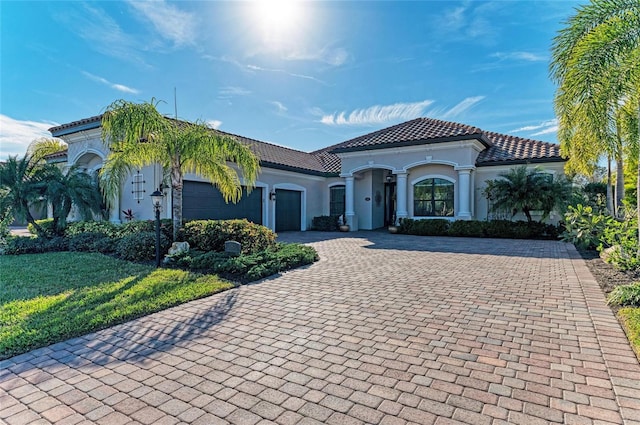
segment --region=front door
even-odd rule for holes
[[[298,191],[279,189],[275,190],[276,196],[275,219],[276,220],[275,227],[276,232],[289,231],[301,231],[301,198],[302,192]]]
[[[391,182],[389,183],[385,183],[385,215],[384,222],[385,220],[385,226],[392,225],[395,218],[396,210],[396,182]]]

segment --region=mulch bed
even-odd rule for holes
[[[598,251],[588,251],[578,250],[585,261],[588,267],[605,294],[608,295],[616,286],[630,284],[640,280],[640,271],[624,271],[618,270],[611,265],[603,261],[599,256]],[[614,305],[610,305],[611,308],[615,314],[622,307]]]

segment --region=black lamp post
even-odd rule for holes
[[[155,215],[155,223],[156,239],[155,243],[156,255],[156,267],[160,267],[160,212],[162,207],[163,193],[156,189],[151,195],[151,199],[153,204]]]

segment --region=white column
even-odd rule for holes
[[[458,197],[459,201],[458,212],[458,219],[470,219],[472,216],[470,207],[470,203],[472,196],[471,190],[472,190],[470,182],[471,180],[471,169],[465,168],[467,169],[458,169]]]
[[[402,218],[406,218],[408,216],[407,203],[407,172],[397,173],[396,177],[397,181],[396,196],[397,205],[396,203],[396,217],[398,221]]]
[[[113,223],[121,223],[120,216],[120,196],[121,195],[117,194],[112,198],[109,213],[109,221]]]
[[[354,181],[354,176],[345,176],[345,219],[346,219],[351,231],[358,230],[357,222],[357,218],[355,215],[354,204],[355,206]]]

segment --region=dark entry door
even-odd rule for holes
[[[250,221],[258,224],[262,224],[262,188],[256,187],[248,194],[244,187],[241,199],[236,203],[226,203],[218,190],[211,183],[186,181],[183,187],[183,217],[185,220],[204,219],[234,219],[245,218]]]
[[[385,216],[384,220],[386,225],[391,225],[395,217],[396,211],[396,182],[390,183],[385,183]]]
[[[276,232],[289,231],[301,231],[301,192],[281,189],[276,189],[276,214]]]

